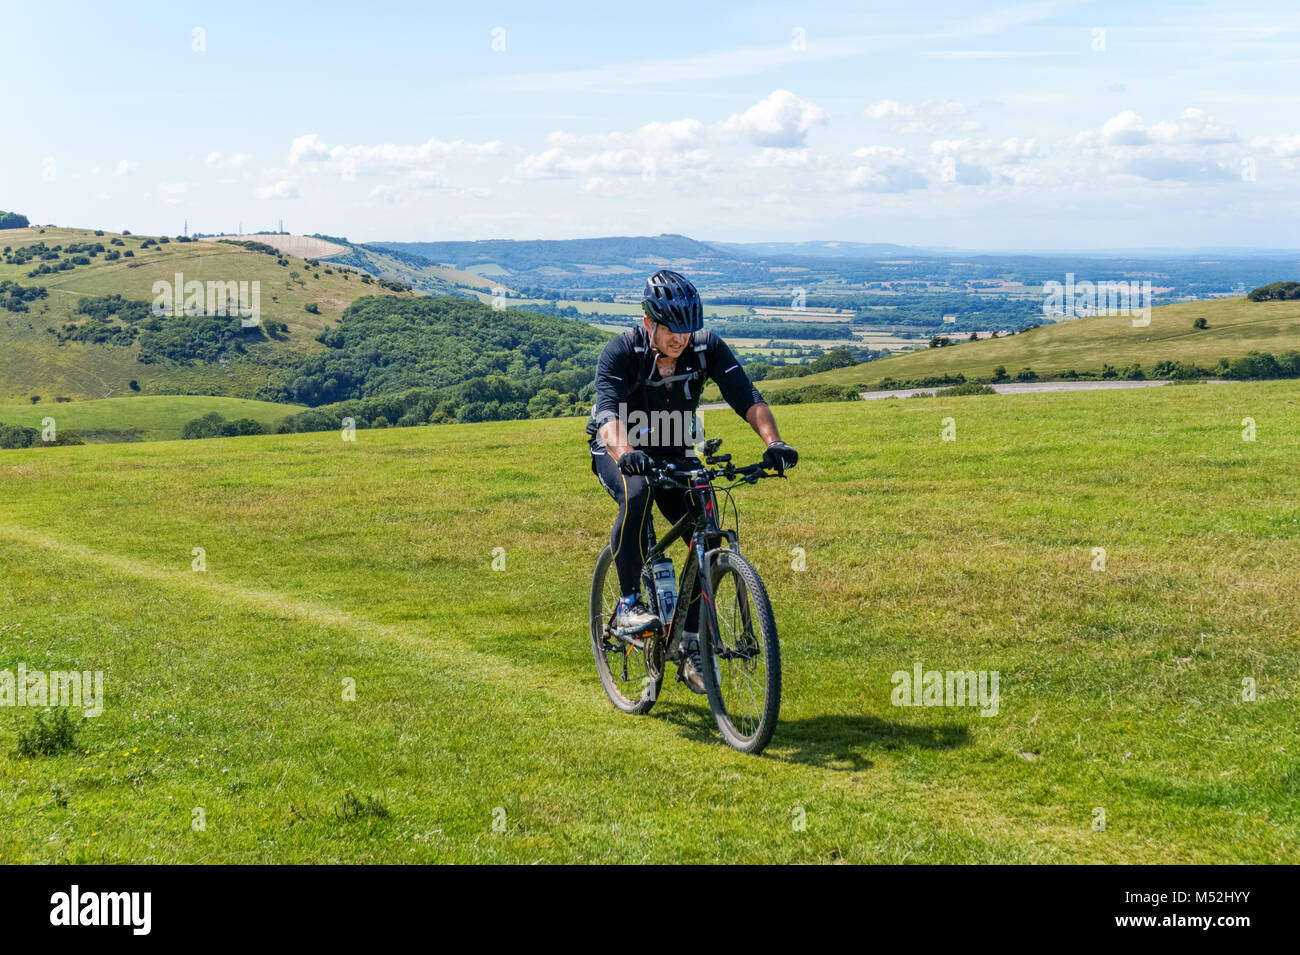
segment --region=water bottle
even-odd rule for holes
[[[665,555],[661,555],[652,565],[658,606],[660,617],[666,629],[671,626],[677,600],[677,586],[673,561]]]

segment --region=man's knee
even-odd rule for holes
[[[650,507],[654,497],[654,489],[645,477],[638,475],[624,475],[626,508],[630,512],[635,512],[639,513]]]

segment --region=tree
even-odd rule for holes
[[[1198,317],[1193,324],[1194,329],[1206,329],[1208,325],[1206,318],[1202,317]]]
[[[0,210],[0,229],[6,229],[25,228],[29,226],[29,221],[27,217],[16,213]]]
[[[994,371],[994,382],[1005,382],[1010,380],[1007,373],[1006,367],[1003,365],[998,365]]]

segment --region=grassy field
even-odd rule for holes
[[[178,366],[170,364],[139,364],[137,345],[126,347],[71,342],[60,346],[47,330],[81,318],[74,313],[80,299],[112,294],[152,302],[154,281],[174,282],[176,272],[186,280],[260,282],[261,320],[287,322],[288,340],[251,346],[271,354],[312,352],[323,348],[314,338],[324,327],[335,324],[351,301],[363,295],[391,294],[375,284],[363,284],[356,273],[331,268],[328,261],[313,269],[301,259],[289,258],[286,266],[278,266],[276,257],[221,243],[193,242],[141,247],[147,236],[95,235],[93,230],[64,228],[4,230],[3,244],[17,248],[43,241],[48,246],[99,242],[107,249],[133,250],[134,258],[105,262],[102,254],[69,271],[27,278],[36,261],[23,265],[0,265],[0,280],[11,280],[25,287],[44,286],[50,291],[46,299],[33,303],[26,314],[0,310],[0,401],[23,399],[35,393],[50,401],[57,396],[83,399],[130,395],[129,382],[135,379],[146,394],[202,393],[250,395],[267,382],[268,368],[250,364]],[[317,303],[319,315],[304,310],[308,303]],[[110,246],[112,238],[121,238],[124,246]]]
[[[703,700],[670,683],[649,717],[625,717],[605,701],[592,662],[585,610],[591,567],[608,533],[612,504],[590,472],[579,419],[358,432],[355,444],[331,433],[0,452],[0,668],[104,670],[105,712],[83,723],[74,752],[18,757],[17,732],[32,725],[31,710],[0,710],[0,862],[756,861],[779,862],[1300,862],[1300,736],[1297,732],[1300,616],[1300,382],[779,407],[782,432],[803,454],[790,479],[739,489],[742,541],[772,593],[785,659],[783,720],[763,757],[743,757],[722,745]],[[892,673],[925,667],[999,672],[1000,710],[989,718],[968,707],[894,707]],[[760,448],[736,416],[718,411],[705,422],[742,461]],[[1256,440],[1242,440],[1243,418],[1255,419]],[[940,440],[945,418],[952,418],[957,440]],[[807,570],[793,570],[794,548],[805,551]]]
[[[1211,369],[1221,357],[1232,359],[1256,350],[1277,354],[1300,347],[1300,301],[1252,303],[1244,297],[1172,304],[1153,308],[1150,325],[1135,329],[1132,316],[1096,316],[1047,325],[1005,338],[982,340],[939,349],[922,348],[916,352],[801,378],[764,381],[762,388],[800,387],[819,383],[876,385],[883,378],[907,379],[963,372],[967,377],[992,376],[995,368],[1002,364],[1012,376],[1027,366],[1045,378],[1069,370],[1099,372],[1104,362],[1120,369],[1137,362],[1148,372],[1159,360],[1192,361]],[[1197,317],[1206,317],[1209,327],[1198,331],[1191,326]]]
[[[246,399],[203,396],[136,396],[83,401],[0,404],[0,423],[40,428],[46,416],[54,418],[56,429],[76,431],[90,442],[175,440],[180,439],[183,426],[189,421],[215,411],[231,421],[246,417],[268,425],[302,410],[303,406],[257,401]]]

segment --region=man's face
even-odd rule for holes
[[[643,320],[647,333],[650,337],[652,347],[665,356],[675,359],[680,355],[685,348],[690,338],[690,333],[673,333],[666,326],[653,323],[647,315]]]

